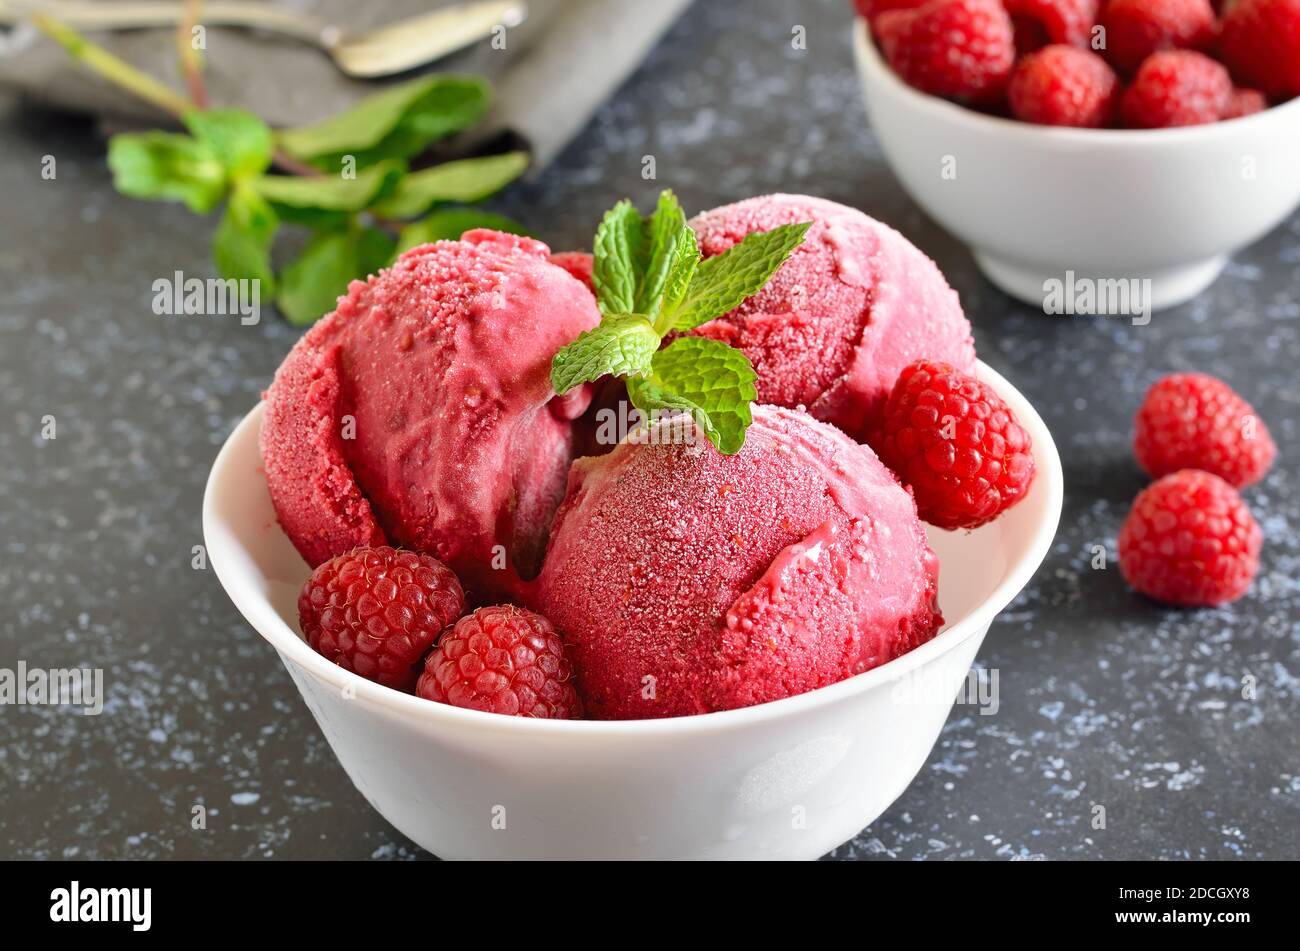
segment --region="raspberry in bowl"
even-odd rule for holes
[[[867,113],[887,160],[907,191],[926,212],[970,246],[983,273],[1010,296],[1051,312],[1050,289],[1091,287],[1093,303],[1063,312],[1107,314],[1145,320],[1151,312],[1186,301],[1215,281],[1231,254],[1277,227],[1300,203],[1300,176],[1294,175],[1294,156],[1300,153],[1300,102],[1291,43],[1300,43],[1300,0],[1238,0],[1222,21],[1222,38],[1207,44],[1200,4],[1111,2],[1099,15],[1111,50],[1097,52],[1093,34],[1068,25],[1098,15],[1073,13],[1072,0],[922,0],[905,8],[856,19],[854,47]],[[967,24],[946,33],[948,41],[978,43],[986,73],[967,69],[967,88],[926,91],[922,14]],[[1003,95],[989,98],[1009,44],[1015,58],[1003,81]],[[901,37],[915,37],[909,58],[897,51]],[[1003,58],[989,57],[989,46],[1004,48]],[[891,68],[886,51],[908,71]],[[1250,49],[1268,67],[1254,67]]]
[[[692,230],[669,193],[649,222],[623,202],[605,218],[625,234],[651,236],[652,253],[632,256],[629,244],[597,239],[594,290],[550,260],[545,245],[479,233],[413,250],[392,268],[354,286],[285,361],[290,373],[330,344],[313,388],[275,385],[233,433],[214,464],[204,501],[204,533],[213,567],[236,606],[277,652],[351,780],[384,817],[418,844],[445,858],[814,858],[853,836],[889,806],[925,763],[990,624],[1036,572],[1054,537],[1063,497],[1060,463],[1044,423],[1014,387],[976,359],[961,306],[935,266],[897,233],[853,210],[802,196],[767,196],[699,215]],[[988,429],[976,442],[992,466],[1010,469],[1014,491],[968,531],[921,524],[913,498],[863,440],[885,414],[893,375],[928,351],[941,351],[978,397],[953,410]],[[597,380],[620,384],[634,400],[695,405],[630,431],[613,446],[578,437],[574,398]],[[385,459],[444,471],[469,432],[501,462],[454,486],[392,477]],[[549,537],[536,575],[519,554],[539,548],[510,516],[534,478],[561,468],[568,481],[533,518]],[[804,356],[781,330],[815,334],[838,356],[800,388]],[[267,437],[306,396],[310,444]],[[463,514],[443,522],[421,500],[435,488]],[[372,429],[347,445],[334,438],[344,414]],[[428,370],[478,359],[478,373],[431,376]],[[652,261],[673,262],[647,304]],[[1032,467],[1016,467],[1004,451],[1032,454]],[[591,444],[596,454],[575,460],[575,446]],[[445,571],[465,582],[463,603]],[[363,330],[370,345],[348,351]]]

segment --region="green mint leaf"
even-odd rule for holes
[[[557,393],[608,374],[626,377],[630,400],[652,419],[658,411],[689,412],[718,450],[730,455],[742,448],[756,393],[756,375],[746,355],[720,342],[695,336],[677,339],[664,350],[657,349],[664,335],[675,328],[688,330],[735,307],[761,288],[802,240],[809,223],[783,226],[761,235],[751,235],[722,256],[702,262],[699,245],[673,192],[665,190],[648,222],[628,200],[621,201],[604,216],[593,243],[593,280],[603,317],[601,325],[562,350],[552,362],[552,380]]]
[[[736,454],[744,444],[746,431],[752,421],[751,404],[757,396],[755,384],[757,376],[747,357],[741,352],[718,341],[699,337],[681,337],[653,356],[651,373],[646,377],[634,377],[628,380],[628,394],[633,404],[649,417],[662,410],[691,412],[713,445],[725,455]]]
[[[593,244],[593,282],[602,314],[634,313],[640,276],[644,271],[647,255],[647,245],[643,219],[631,201],[622,200],[606,213],[597,231]]]
[[[375,213],[388,218],[411,218],[424,214],[433,204],[447,202],[473,204],[484,200],[501,190],[525,171],[529,163],[529,155],[524,150],[497,155],[454,161],[410,173],[400,180],[392,194],[372,207]]]
[[[229,109],[208,111],[190,110],[183,117],[184,123],[196,140],[207,146],[222,164],[232,178],[246,178],[260,175],[270,165],[274,149],[273,135],[269,127],[255,114],[242,110]]]
[[[342,226],[353,213],[363,210],[392,193],[403,176],[405,164],[398,160],[387,160],[356,172],[355,177],[345,177],[336,173],[311,177],[289,176],[263,176],[253,181],[253,186],[261,196],[267,200],[284,220],[317,228]]]
[[[113,176],[114,187],[124,195],[135,198],[182,201],[195,213],[206,214],[219,204],[227,189],[226,170],[210,148],[186,135],[161,132],[117,134],[109,140],[107,161]]]
[[[779,226],[767,232],[752,233],[722,254],[701,261],[695,271],[685,295],[667,316],[673,329],[689,330],[733,310],[760,289],[801,242],[811,222]]]
[[[573,342],[558,352],[552,361],[551,380],[557,394],[563,394],[583,382],[592,382],[608,374],[633,377],[650,373],[652,360],[662,339],[647,319],[634,313],[605,316],[598,327],[583,333]]]
[[[529,232],[517,222],[503,216],[475,209],[445,208],[436,211],[420,220],[404,226],[399,233],[396,251],[399,254],[417,245],[444,240],[456,240],[467,231],[484,228],[515,234],[525,235]]]
[[[278,219],[269,204],[255,191],[245,185],[236,184],[213,238],[213,255],[218,272],[226,279],[253,279],[261,282],[260,291],[262,299],[270,299],[274,293],[275,283],[270,261],[270,250],[278,224]]]
[[[635,312],[645,314],[653,319],[659,312],[666,284],[677,258],[677,249],[688,229],[686,225],[686,217],[672,190],[664,190],[660,195],[656,210],[649,223],[647,239],[648,251],[645,270],[639,277],[635,303]]]
[[[638,313],[647,316],[661,333],[671,328],[659,319],[666,297],[678,302],[684,297],[699,257],[695,236],[686,223],[686,216],[673,192],[665,189],[659,197],[655,211],[649,220],[645,219],[628,200],[621,201],[605,215],[593,243],[593,281],[603,314]]]
[[[677,243],[673,261],[663,291],[660,313],[670,315],[676,311],[685,297],[701,259],[701,253],[695,233],[689,227],[685,227]]]
[[[297,259],[284,268],[281,272],[276,304],[291,324],[302,326],[310,324],[336,308],[338,299],[346,293],[351,280],[364,279],[384,266],[392,255],[395,241],[391,236],[375,228],[351,227],[345,230],[321,233],[311,240]]]
[[[351,156],[359,169],[387,158],[410,159],[424,150],[431,142],[474,125],[485,113],[491,98],[490,88],[485,81],[471,76],[433,75],[398,85],[364,99],[345,111],[310,125],[280,132],[279,143],[289,154],[329,172],[338,172],[346,156]]]

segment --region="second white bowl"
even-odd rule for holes
[[[904,83],[885,62],[870,36],[866,21],[859,18],[854,29],[855,54],[869,117],[889,164],[918,205],[972,248],[980,268],[991,281],[1016,298],[1043,307],[1051,281],[1079,288],[1086,282],[1106,296],[1117,287],[1104,281],[1150,281],[1150,310],[1172,306],[1195,296],[1218,276],[1231,253],[1254,242],[1287,218],[1300,202],[1300,99],[1245,118],[1199,126],[1160,130],[1106,130],[1048,127],[989,116],[916,90]]]

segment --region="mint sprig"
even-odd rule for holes
[[[557,394],[608,375],[626,378],[630,401],[649,418],[660,413],[690,412],[715,448],[727,455],[739,452],[752,419],[750,405],[756,397],[756,373],[744,353],[708,338],[682,337],[660,350],[664,338],[671,333],[690,330],[731,311],[760,290],[801,242],[811,223],[783,225],[766,232],[752,234],[720,255],[703,260],[697,240],[675,195],[662,191],[652,217],[644,218],[630,201],[621,201],[604,216],[593,243],[593,282],[602,316],[601,324],[555,354],[550,377]]]
[[[397,254],[419,243],[459,237],[466,230],[483,227],[522,233],[524,228],[507,218],[471,207],[505,187],[527,168],[526,152],[471,157],[412,171],[409,164],[431,144],[470,127],[482,118],[491,102],[491,90],[484,78],[440,74],[422,77],[381,90],[339,114],[302,127],[275,131],[254,113],[240,109],[208,109],[202,62],[190,42],[203,5],[199,4],[176,25],[181,71],[189,95],[182,95],[95,44],[52,15],[35,11],[28,17],[37,29],[59,43],[72,60],[182,122],[188,134],[157,131],[120,133],[109,140],[108,162],[117,191],[134,198],[182,202],[197,215],[223,208],[213,236],[213,259],[222,277],[257,280],[292,324],[309,324],[333,308],[351,280],[365,277],[391,263]],[[276,236],[283,225],[307,227],[314,233],[299,255],[276,274],[273,264]]]

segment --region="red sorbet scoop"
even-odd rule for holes
[[[706,212],[691,221],[705,258],[722,253],[751,233],[805,220],[814,222],[803,241],[762,290],[733,312],[694,331],[742,349],[758,371],[758,401],[800,408],[860,439],[877,426],[885,402],[902,368],[920,358],[945,361],[968,373],[974,369],[975,353],[970,327],[957,296],[934,263],[896,231],[854,209],[818,198],[781,194],[753,198]]]
[[[549,249],[538,241],[484,230],[407,251],[391,268],[365,282],[354,281],[336,309],[313,327],[287,356],[268,392],[261,446],[270,492],[281,524],[304,558],[314,566],[354,546],[390,543],[434,555],[452,567],[475,598],[515,595],[521,578],[536,573],[550,518],[561,499],[572,452],[572,418],[584,409],[567,401],[553,410],[549,370],[554,353],[600,320],[588,288],[548,260]]]
[[[801,412],[757,405],[744,447],[734,456],[722,456],[698,433],[694,444],[666,444],[681,425],[673,419],[659,424],[648,444],[623,443],[608,455],[575,462],[539,582],[540,606],[571,648],[579,692],[591,717],[614,719],[678,716],[748,706],[825,686],[888,661],[934,636],[941,622],[936,603],[938,563],[926,540],[913,500],[870,450]]]

